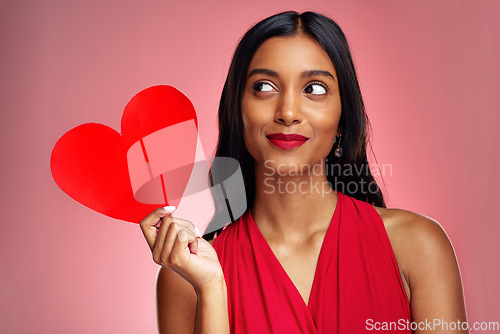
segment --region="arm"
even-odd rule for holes
[[[229,334],[230,330],[229,329],[228,308],[227,301],[227,288],[224,280],[220,285],[214,286],[208,290],[202,291],[197,294],[197,304],[195,324],[195,334],[208,333],[216,333]]]
[[[162,266],[158,274],[157,285],[158,325],[160,333],[206,333],[229,333],[227,294],[223,272],[218,259],[217,254],[211,244],[202,238],[196,238],[192,222],[170,217],[162,208],[154,211],[139,224],[151,249],[154,262]]]
[[[159,333],[229,333],[227,302],[227,292],[224,280],[219,286],[214,285],[212,289],[208,289],[197,294],[191,285],[185,280],[167,268],[162,267],[159,272],[157,282],[157,309]]]
[[[428,328],[417,329],[414,333],[468,333],[468,330],[452,329],[446,327],[446,323],[454,325],[466,321],[466,313],[462,285],[459,268],[453,248],[449,239],[439,223],[427,217],[403,210],[397,210],[396,218],[391,225],[390,239],[399,265],[409,286],[412,321],[416,323],[434,323],[433,331]]]

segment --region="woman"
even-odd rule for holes
[[[193,223],[170,217],[163,209],[156,210],[141,222],[141,228],[153,253],[153,260],[161,265],[157,285],[158,317],[160,333],[367,333],[371,332],[398,333],[438,333],[466,318],[460,275],[451,243],[438,223],[431,219],[405,210],[387,209],[381,192],[366,163],[367,121],[359,87],[346,39],[337,24],[330,19],[315,13],[285,12],[263,20],[247,32],[237,47],[223,91],[219,109],[219,140],[216,156],[232,157],[240,162],[245,182],[249,210],[220,233],[215,240],[206,241],[195,236]]]

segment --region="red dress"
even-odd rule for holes
[[[410,309],[391,246],[382,219],[371,205],[338,192],[338,203],[323,242],[317,265],[308,306],[274,254],[248,211],[241,218],[224,229],[213,243],[223,269],[228,291],[229,318],[231,333],[279,333],[293,334],[318,333],[351,333],[355,334],[370,333],[412,333],[408,329],[400,327],[410,320]],[[400,326],[387,330],[376,331],[384,326]]]

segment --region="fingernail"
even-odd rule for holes
[[[163,210],[168,214],[173,213],[176,209],[176,207],[174,206],[167,206],[163,207]]]
[[[197,236],[198,237],[202,237],[202,234],[201,233],[195,225],[195,232]]]
[[[188,240],[188,236],[186,232],[184,230],[180,230],[178,233],[178,237],[180,242],[184,242]]]

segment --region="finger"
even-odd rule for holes
[[[156,237],[152,251],[153,253],[153,259],[156,263],[160,264],[160,259],[164,245],[164,244],[168,230],[170,226],[174,221],[172,217],[170,216],[166,216],[162,219],[162,223],[159,229]]]
[[[165,217],[166,216],[171,215],[173,214],[175,210],[175,206],[166,206],[160,209],[163,209],[166,213]],[[162,221],[162,219],[160,219],[154,226],[158,229],[161,225]]]
[[[155,248],[153,252],[153,259],[157,264],[164,265],[168,267],[170,266],[170,262],[169,258],[172,251],[175,240],[179,231],[185,231],[182,233],[187,233],[190,235],[192,235],[191,231],[187,229],[183,226],[175,222],[173,218],[169,217],[165,217],[163,220],[165,221],[160,229],[163,230],[158,234],[157,241],[155,244]],[[163,231],[167,225],[165,236]]]
[[[171,267],[170,266],[170,255],[172,251],[175,240],[177,237],[177,233],[176,224],[175,222],[171,224],[170,223],[165,239],[163,247],[163,249],[160,256],[159,262],[155,262],[163,266]]]
[[[187,229],[183,226],[176,223],[175,226],[178,236],[181,240],[186,239],[188,240],[188,245],[190,253],[195,254],[197,254],[198,244],[198,239],[191,229]],[[181,233],[181,236],[179,236],[179,233]]]
[[[197,238],[195,236],[184,229],[180,229],[177,233],[177,237],[175,240],[170,257],[169,261],[171,265],[174,269],[177,268],[181,268],[184,262],[188,259],[191,254],[189,247],[189,243],[197,242]]]
[[[189,245],[189,249],[192,254],[197,255],[198,247],[198,237],[195,237],[194,241],[190,241],[188,247]]]
[[[186,228],[194,234],[196,235],[194,236],[202,237],[202,235],[198,228],[190,221],[173,217],[175,218],[173,218],[176,223]],[[161,226],[162,221],[161,220],[155,225],[158,229],[160,225]]]
[[[195,235],[196,236],[200,234],[198,230],[194,224],[191,221],[178,218],[174,218],[175,223],[176,223],[185,228]]]
[[[162,218],[170,214],[163,208],[158,208],[152,212],[140,222],[140,226],[142,231],[151,250],[153,250],[154,244],[157,234],[157,230],[154,226],[160,222]]]

